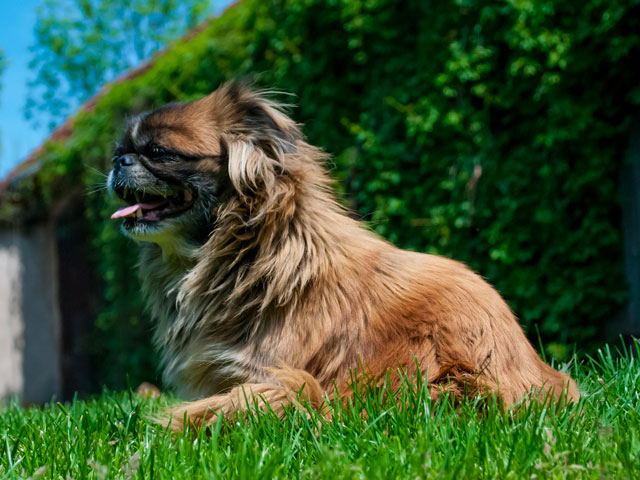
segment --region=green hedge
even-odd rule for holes
[[[126,116],[168,101],[193,99],[206,93],[228,77],[251,76],[263,85],[294,93],[292,115],[303,124],[310,141],[336,155],[333,170],[345,200],[372,228],[401,247],[445,255],[465,261],[497,287],[534,338],[536,325],[544,341],[587,348],[602,337],[604,324],[614,318],[626,299],[617,179],[627,143],[630,116],[640,101],[636,72],[640,29],[639,2],[626,0],[505,1],[345,0],[246,0],[229,9],[194,39],[177,44],[142,77],[114,86],[91,113],[77,115],[72,140],[50,148],[42,182],[61,173],[90,185],[98,181],[88,165],[107,172],[113,140],[119,136]],[[145,316],[133,267],[136,261],[136,246],[118,234],[118,223],[108,220],[114,205],[102,194],[87,196],[90,250],[105,284],[103,305],[96,324],[106,371],[115,373],[104,380],[113,383],[129,370],[133,382],[146,376],[153,363],[148,344],[149,323]]]

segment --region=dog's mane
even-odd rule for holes
[[[276,161],[257,160],[263,165],[269,164],[270,172],[260,171],[260,180],[243,172],[238,175],[244,183],[235,185],[241,193],[245,187],[253,194],[240,194],[221,205],[216,215],[216,226],[210,238],[200,249],[195,267],[189,272],[177,303],[195,310],[190,314],[194,318],[205,318],[217,324],[219,335],[223,330],[229,340],[260,328],[260,319],[272,317],[263,313],[277,309],[284,311],[295,308],[301,294],[316,280],[327,275],[341,254],[339,245],[357,230],[360,234],[364,233],[335,200],[327,187],[331,183],[322,166],[327,155],[299,140],[295,153],[283,155]]]
[[[215,343],[229,348],[274,327],[273,322],[286,322],[302,305],[304,296],[316,289],[316,300],[328,314],[338,319],[346,317],[354,287],[343,285],[343,269],[364,261],[363,257],[353,254],[360,248],[366,252],[366,244],[385,244],[350,217],[334,196],[331,181],[325,168],[329,156],[305,141],[297,125],[284,114],[281,107],[257,91],[226,86],[216,92],[208,108],[231,114],[229,105],[219,103],[231,101],[253,111],[266,112],[271,124],[262,129],[252,125],[253,130],[234,130],[228,135],[224,145],[227,152],[229,177],[234,190],[215,208],[213,230],[204,245],[177,259],[164,259],[157,245],[147,244],[143,250],[140,263],[144,290],[153,299],[149,304],[154,316],[162,321],[155,335],[164,352],[165,372],[170,371],[176,352],[196,336],[215,337]],[[322,299],[324,285],[335,286],[330,296]]]

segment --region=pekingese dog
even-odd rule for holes
[[[285,115],[280,106],[259,92],[238,83],[228,83],[204,98],[187,103],[170,104],[132,119],[115,153],[108,183],[111,192],[128,204],[111,216],[123,220],[122,231],[141,245],[140,270],[143,289],[156,324],[154,340],[162,355],[163,380],[191,401],[174,410],[172,427],[182,429],[184,419],[197,425],[211,423],[219,412],[228,416],[247,408],[246,395],[254,396],[278,412],[304,395],[317,408],[335,389],[346,394],[351,369],[364,368],[372,379],[383,379],[388,371],[424,375],[434,397],[444,390],[454,395],[496,395],[506,407],[532,396],[576,401],[580,396],[574,380],[547,365],[538,357],[506,303],[490,285],[461,263],[446,258],[401,250],[380,238],[349,217],[335,199],[324,164],[328,156],[306,142],[298,125]],[[390,376],[394,385],[400,383],[400,374]]]

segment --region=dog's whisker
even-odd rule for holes
[[[105,180],[108,176],[108,174],[103,172],[92,166],[87,164],[84,164],[85,168],[89,170],[91,172],[105,178]]]

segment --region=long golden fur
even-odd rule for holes
[[[306,143],[297,125],[261,93],[236,84],[226,84],[208,96],[187,104],[172,104],[132,120],[116,158],[126,153],[136,156],[142,177],[152,174],[157,184],[186,186],[199,196],[195,206],[181,217],[150,227],[132,219],[124,231],[141,242],[140,274],[153,317],[157,320],[154,340],[162,352],[164,380],[192,401],[173,411],[172,427],[183,428],[183,418],[198,425],[215,420],[217,411],[229,416],[246,408],[245,396],[256,395],[278,413],[286,403],[294,403],[300,390],[318,408],[335,383],[345,393],[350,370],[362,364],[374,378],[383,378],[387,370],[415,373],[417,364],[436,396],[442,389],[461,396],[470,392],[496,395],[509,407],[533,391],[536,396],[547,394],[576,400],[579,396],[575,381],[547,365],[538,357],[506,303],[490,285],[461,263],[446,258],[400,250],[353,221],[335,200],[324,164],[328,156]],[[136,182],[126,178],[127,167],[118,164],[110,176],[113,191],[123,185],[136,189]],[[157,162],[145,152],[152,143],[174,153]]]

